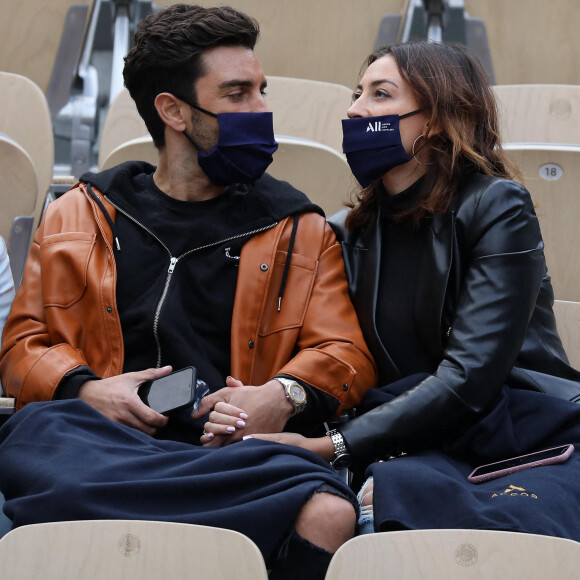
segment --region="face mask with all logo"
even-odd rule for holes
[[[362,117],[342,120],[343,136],[343,151],[353,174],[363,188],[367,187],[377,179],[395,167],[403,164],[413,159],[407,155],[402,143],[399,128],[399,121],[423,111],[419,109],[403,115],[388,115],[373,117]]]
[[[219,127],[218,143],[206,154],[184,130],[183,134],[198,150],[198,163],[213,184],[220,186],[227,186],[237,183],[252,183],[261,177],[273,160],[272,156],[279,146],[274,137],[272,112],[259,112],[255,113],[247,112],[240,113],[236,112],[215,114],[196,105],[188,103],[191,107],[217,119]]]

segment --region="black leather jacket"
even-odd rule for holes
[[[554,296],[545,261],[539,225],[528,190],[515,182],[472,173],[458,190],[447,212],[433,217],[430,223],[431,242],[421,267],[415,299],[416,326],[440,363],[436,371],[413,389],[341,427],[341,431],[354,457],[367,458],[420,450],[451,440],[493,407],[503,385],[546,392],[572,400],[580,400],[580,373],[570,367],[557,332],[552,307]],[[379,338],[375,323],[381,244],[380,218],[375,226],[350,234],[344,228],[345,210],[329,219],[341,241],[353,301],[368,345],[377,363],[383,385],[401,377]]]

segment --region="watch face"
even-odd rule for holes
[[[295,383],[290,386],[290,395],[294,402],[298,404],[304,403],[306,399],[306,394],[304,388],[300,385]]]

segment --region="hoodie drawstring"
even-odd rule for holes
[[[278,303],[278,312],[282,311],[281,310],[281,304],[282,298],[284,293],[290,266],[292,253],[296,235],[299,219],[299,214],[294,217],[292,230],[288,248],[286,261],[285,264],[280,288],[279,292]]]

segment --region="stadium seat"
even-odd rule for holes
[[[580,229],[578,225],[578,215],[580,215],[580,196],[577,191],[580,180],[580,146],[520,143],[510,143],[505,145],[507,154],[519,166],[524,178],[524,184],[530,192],[535,205],[544,241],[548,272],[552,279],[556,299],[570,301],[580,301]]]
[[[2,185],[0,201],[2,208],[0,215],[0,235],[8,242],[13,221],[16,216],[33,214],[37,198],[38,180],[34,163],[30,156],[18,142],[5,134],[0,133],[0,181]]]
[[[498,103],[502,140],[507,143],[520,142],[564,144],[580,144],[580,85],[530,84],[526,85],[497,85],[493,87]]]
[[[51,76],[54,70],[62,34],[66,23],[69,10],[73,5],[85,7],[84,13],[86,17],[95,0],[53,0],[41,4],[36,0],[20,0],[16,2],[2,0],[1,4],[4,16],[0,21],[0,32],[3,48],[0,54],[0,70],[11,72],[25,76],[35,82],[45,94],[48,92]],[[73,23],[83,34],[87,23],[85,19]],[[67,50],[72,51],[70,43]]]
[[[0,134],[0,181],[2,185],[0,200],[2,207],[0,214],[0,235],[6,240],[11,264],[12,273],[16,288],[20,283],[29,247],[33,225],[38,189],[38,179],[34,164],[31,158],[18,142],[4,134]]]
[[[513,532],[462,529],[427,530],[387,532],[359,536],[342,545],[332,559],[325,580],[383,580],[387,578],[410,580],[494,580],[508,578],[515,580],[545,580],[549,578],[560,580],[577,580],[580,567],[580,543],[566,539]]]
[[[49,109],[45,96],[38,86],[30,79],[21,75],[5,72],[0,72],[0,96],[2,104],[0,108],[0,131],[15,140],[28,154],[32,160],[38,177],[39,192],[44,195],[48,192],[53,174],[54,157],[53,128]]]
[[[554,305],[554,312],[556,317],[558,332],[571,365],[575,368],[580,370],[580,302],[555,300]]]
[[[100,140],[98,158],[99,169],[103,167],[107,158],[116,148],[132,140],[140,137],[149,136],[149,133],[144,122],[138,112],[135,103],[126,89],[122,89],[109,106],[103,125]]]
[[[152,138],[148,135],[137,137],[123,142],[112,150],[109,154],[105,156],[103,160],[99,165],[99,171],[103,171],[125,162],[134,160],[145,161],[154,165],[158,165],[158,152],[153,143]]]
[[[275,76],[269,76],[266,99],[270,108],[273,112],[275,134],[299,137],[315,141],[332,148],[342,154],[342,129],[341,120],[347,118],[346,113],[352,102],[352,89],[344,85],[313,80]]]
[[[580,84],[580,42],[578,42],[578,0],[463,0],[466,13],[471,17],[479,18],[485,23],[494,70],[496,84],[531,84],[535,83]]]
[[[267,572],[263,558],[257,546],[246,536],[230,530],[196,525],[161,522],[122,520],[101,520],[46,523],[19,527],[11,531],[0,540],[0,577],[12,580],[75,580],[83,579],[100,580],[122,579],[127,580],[158,580],[164,578],[175,580],[223,580],[234,578],[241,580],[267,580]]]

